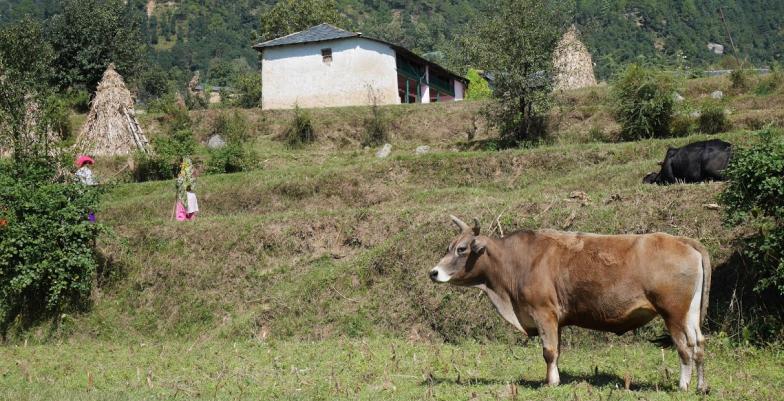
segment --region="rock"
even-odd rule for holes
[[[699,111],[695,111],[691,113],[690,112],[690,117],[697,119],[698,118],[702,115],[701,114]]]
[[[677,103],[682,103],[685,99],[683,96],[676,92],[673,96],[673,100]]]
[[[590,203],[590,199],[588,195],[583,191],[572,191],[569,196],[570,199],[575,200],[579,202],[584,206]]]
[[[376,157],[379,158],[384,158],[388,157],[391,153],[392,147],[392,145],[387,143],[380,149],[376,152]]]
[[[721,209],[720,205],[713,203],[709,204],[705,204],[702,206],[709,210],[719,210]]]
[[[213,134],[209,139],[207,143],[207,147],[210,149],[218,149],[223,148],[226,144],[225,140],[219,135],[217,134]]]
[[[723,98],[724,95],[722,91],[718,90],[711,93],[711,97],[718,100]]]
[[[421,155],[426,154],[430,152],[430,147],[425,145],[424,145],[416,148],[415,152],[417,155]]]

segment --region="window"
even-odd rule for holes
[[[322,59],[325,64],[331,64],[332,60],[332,49],[330,48],[321,49]]]

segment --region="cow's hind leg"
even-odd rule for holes
[[[693,356],[692,350],[694,345],[689,345],[684,325],[679,323],[670,321],[666,321],[666,325],[676,348],[681,362],[681,367],[679,384],[679,388],[684,391],[687,390],[691,380]]]

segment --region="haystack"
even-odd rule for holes
[[[98,156],[110,156],[127,155],[136,150],[148,152],[148,141],[144,135],[135,115],[133,99],[122,78],[115,70],[115,66],[111,64],[104,74],[102,80],[99,84],[86,121],[76,141],[77,152]]]
[[[577,89],[597,85],[593,67],[592,57],[585,45],[580,41],[576,27],[572,26],[564,35],[558,44],[554,53],[554,58],[553,62],[556,71],[555,88],[557,90]]]

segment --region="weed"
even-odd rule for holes
[[[703,105],[698,121],[698,130],[702,133],[712,135],[729,130],[730,126],[724,107],[720,103],[710,102]]]

